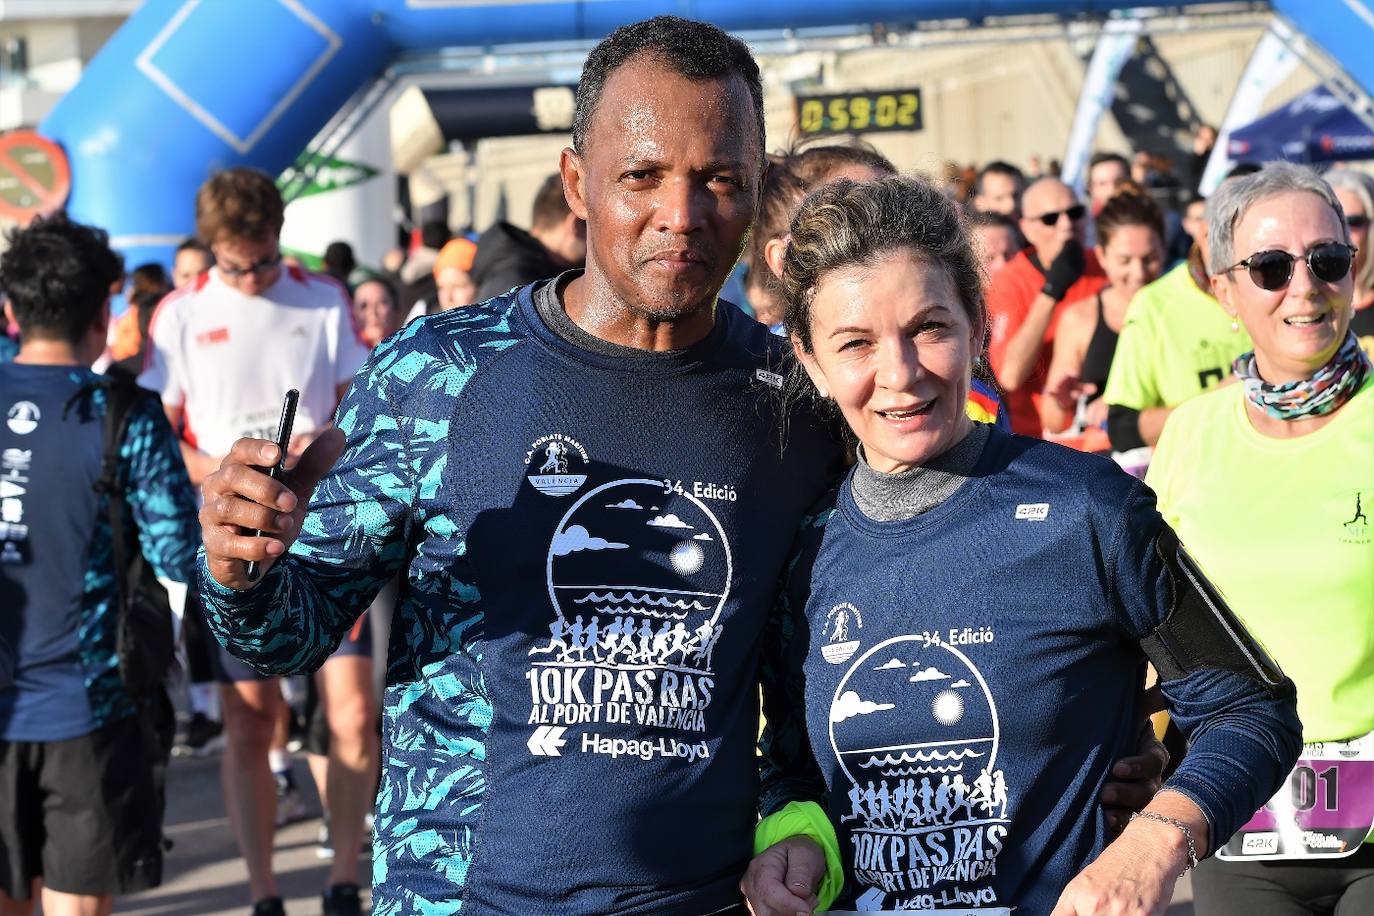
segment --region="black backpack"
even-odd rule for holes
[[[119,605],[117,652],[121,680],[136,704],[161,693],[164,680],[174,664],[175,654],[173,620],[168,596],[137,542],[126,542],[131,529],[126,523],[128,507],[119,473],[119,454],[133,408],[146,398],[157,399],[155,394],[120,376],[111,376],[94,384],[104,390],[107,399],[104,420],[102,472],[95,489],[107,497],[112,551]]]

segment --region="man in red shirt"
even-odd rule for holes
[[[1043,178],[1031,184],[1023,194],[1020,228],[1030,244],[992,278],[986,293],[991,325],[989,352],[992,369],[1007,394],[1006,401],[1015,433],[1039,437],[1043,431],[1036,404],[1043,391],[1061,304],[1096,294],[1107,282],[1093,252],[1083,246],[1086,210],[1069,187],[1055,178]]]

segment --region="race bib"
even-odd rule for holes
[[[1336,858],[1347,856],[1357,851],[1374,826],[1374,731],[1360,738],[1339,742],[1317,742],[1305,745],[1302,756],[1280,791],[1216,853],[1222,860],[1270,860]]]

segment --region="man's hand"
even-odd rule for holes
[[[246,561],[259,560],[263,573],[292,545],[300,530],[315,486],[341,456],[346,438],[340,430],[331,427],[320,434],[286,473],[282,481],[273,480],[263,468],[270,467],[280,458],[277,444],[261,439],[239,439],[203,487],[204,502],[200,518],[209,571],[220,584],[239,590],[252,586],[246,575]],[[263,537],[250,537],[247,531],[262,529]]]
[[[1100,797],[1110,827],[1115,835],[1123,831],[1132,814],[1145,808],[1162,787],[1162,775],[1169,762],[1169,755],[1163,744],[1156,739],[1152,724],[1147,717],[1139,733],[1136,754],[1124,757],[1115,762]]]
[[[1057,302],[1062,301],[1072,286],[1080,279],[1086,268],[1086,258],[1083,246],[1074,240],[1069,240],[1046,270],[1042,292]]]
[[[825,855],[819,844],[809,838],[796,836],[770,846],[752,860],[740,885],[751,912],[757,916],[811,916],[818,904],[816,892],[827,871]]]

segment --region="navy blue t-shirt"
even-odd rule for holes
[[[91,387],[100,377],[84,368],[0,363],[0,408],[6,416],[0,428],[0,607],[0,654],[9,646],[9,662],[0,661],[0,741],[58,741],[85,735],[134,711],[119,678],[116,650],[116,589],[107,502],[93,487],[102,474],[104,393]],[[173,434],[156,398],[150,395],[133,408],[119,454],[119,474],[129,504],[127,542],[132,550],[140,548],[159,577],[188,582],[200,540],[195,499]]]
[[[1133,751],[1143,719],[1139,697],[1146,662],[1137,644],[1166,618],[1174,600],[1167,569],[1153,548],[1162,525],[1150,490],[1105,459],[993,430],[974,476],[941,505],[904,522],[875,522],[857,509],[848,479],[807,525],[766,645],[764,814],[795,800],[822,800],[838,833],[847,882],[836,909],[1047,915],[1065,886],[1111,839],[1098,797],[1114,760]],[[1217,837],[1225,838],[1276,789],[1299,744],[1294,703],[1270,698],[1257,683],[1231,673],[1203,671],[1163,685],[1175,715],[1195,743],[1169,785],[1197,801]]]
[[[559,337],[540,319],[528,287],[485,303],[422,319],[381,345],[340,406],[337,420],[349,440],[343,457],[316,491],[302,538],[256,588],[235,594],[201,573],[210,627],[231,652],[266,672],[305,671],[319,665],[383,583],[401,571],[403,586],[393,625],[385,711],[385,753],[374,840],[374,913],[548,914],[605,913],[704,914],[739,902],[738,882],[751,854],[756,800],[757,666],[759,643],[796,525],[835,474],[839,447],[819,426],[799,416],[785,429],[779,411],[781,341],[733,307],[720,306],[710,335],[681,353],[612,355],[585,350]]]

